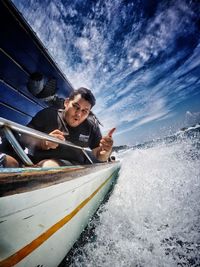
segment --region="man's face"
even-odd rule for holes
[[[65,106],[65,120],[68,124],[68,125],[72,127],[76,127],[82,123],[88,116],[91,108],[91,104],[86,100],[83,98],[82,98],[80,94],[79,94],[75,96],[73,100],[66,99],[64,104]]]

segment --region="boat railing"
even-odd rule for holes
[[[24,126],[12,121],[8,120],[4,118],[0,117],[0,127],[3,131],[7,139],[12,146],[15,151],[21,159],[23,163],[29,166],[35,165],[33,163],[22,147],[17,139],[13,133],[13,131],[17,132],[21,134],[26,134],[32,137],[42,140],[50,141],[61,145],[74,148],[79,150],[84,154],[91,164],[93,164],[92,160],[86,152],[90,150],[89,149],[79,146],[76,145],[68,141],[63,141],[57,138],[44,133],[34,129]]]

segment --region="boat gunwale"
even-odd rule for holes
[[[25,168],[19,169],[25,171],[15,172],[0,172],[0,197],[10,196],[11,195],[28,192],[44,188],[62,183],[96,172],[100,170],[109,168],[115,165],[119,165],[119,161],[114,161],[116,162],[96,163],[98,164],[86,165],[70,166],[54,168],[49,169],[37,168]]]

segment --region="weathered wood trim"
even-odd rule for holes
[[[22,171],[14,172],[0,172],[0,197],[2,197],[17,194],[31,191],[43,188],[57,184],[66,182],[66,181],[78,178],[85,175],[92,173],[97,172],[102,169],[110,168],[112,165],[119,164],[119,162],[114,162],[112,163],[100,163],[91,165],[63,167],[48,169],[47,170],[40,168],[25,168],[19,169]]]

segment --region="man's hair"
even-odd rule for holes
[[[81,87],[77,89],[72,92],[69,97],[70,100],[73,100],[75,96],[80,94],[82,98],[83,98],[91,104],[91,108],[92,107],[95,105],[96,101],[95,97],[94,96],[91,91],[91,90],[88,89],[83,87]]]

